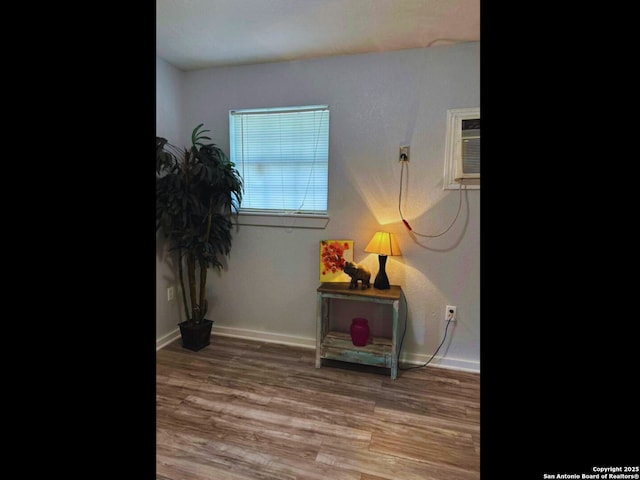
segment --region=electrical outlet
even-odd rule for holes
[[[173,286],[171,286],[167,288],[167,297],[169,302],[173,301],[175,296],[175,290]]]
[[[455,306],[447,305],[445,309],[445,322],[447,322],[451,317],[451,322],[455,322],[457,319],[457,315],[456,317],[457,311],[457,307]]]
[[[400,148],[399,157],[399,161],[403,162],[409,162],[410,147],[411,146],[407,145],[405,146],[401,146]]]

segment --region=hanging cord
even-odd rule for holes
[[[328,110],[324,109],[320,111],[320,120],[318,124],[314,145],[313,158],[308,179],[304,194],[301,202],[299,206],[297,211],[291,213],[299,213],[302,209],[306,201],[307,196],[311,182],[313,174],[313,170],[315,165],[318,147],[321,132],[323,125],[323,121],[324,113],[328,112]],[[314,112],[314,116],[318,112]]]
[[[402,161],[400,181],[399,195],[398,200],[398,210],[401,218],[408,230],[412,232],[416,235],[421,237],[432,238],[438,237],[442,235],[448,231],[453,225],[457,219],[461,209],[462,202],[462,198],[463,184],[460,185],[459,192],[459,203],[457,211],[455,216],[453,220],[449,226],[445,230],[438,234],[434,235],[428,235],[419,233],[414,230],[409,224],[402,214],[401,205],[402,194],[403,174],[406,162]],[[464,189],[466,192],[466,184]]]
[[[447,232],[452,227],[459,215],[461,209],[463,184],[460,185],[459,192],[459,203],[455,217],[449,226],[442,232],[436,235],[428,235],[419,233],[414,231],[402,214],[401,206],[402,194],[403,174],[406,161],[402,161],[398,202],[398,210],[401,218],[408,230],[421,237],[432,238],[440,236]],[[407,370],[426,367],[433,359],[444,343],[447,337],[448,328],[451,322],[452,317],[449,313],[444,335],[442,341],[428,361],[421,365],[406,367],[397,366],[401,370]],[[405,304],[405,319],[403,333],[398,352],[398,360],[400,357],[403,343],[406,333],[408,315],[406,302],[406,298],[404,298]],[[464,189],[466,191],[466,184]]]
[[[445,333],[441,343],[431,357],[427,362],[421,365],[417,365],[408,367],[402,367],[398,365],[399,370],[407,370],[426,367],[433,359],[440,349],[446,340],[448,328],[452,320],[452,316],[449,312],[447,323],[445,329]],[[403,295],[405,302],[405,319],[403,333],[398,352],[398,363],[400,358],[402,347],[403,342],[405,337],[408,317],[406,297],[405,299]]]

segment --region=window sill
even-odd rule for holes
[[[237,223],[240,225],[277,227],[288,228],[323,229],[327,226],[329,219],[328,215],[296,214],[289,214],[246,212],[239,212],[237,218]]]
[[[463,182],[464,186],[464,190],[480,190],[480,180],[478,179],[476,180],[467,180]],[[452,182],[442,188],[445,190],[459,190],[461,187],[461,183],[456,182]]]

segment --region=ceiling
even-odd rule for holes
[[[222,66],[296,60],[327,56],[377,52],[428,47],[480,40],[480,0],[156,0],[156,54],[179,69],[185,71]]]

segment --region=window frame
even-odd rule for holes
[[[476,190],[480,189],[480,178],[460,183],[455,181],[456,155],[460,154],[458,146],[459,146],[462,138],[462,120],[481,119],[479,106],[471,108],[465,108],[447,109],[447,116],[444,171],[443,190],[459,190],[463,184],[466,190]]]
[[[329,160],[327,151],[327,170],[326,209],[315,211],[289,211],[276,209],[244,208],[241,203],[239,210],[235,212],[238,216],[238,223],[242,225],[267,226],[273,226],[291,228],[325,228],[328,222],[329,194],[329,185],[328,170]],[[252,108],[234,109],[229,110],[229,127],[230,157],[237,167],[241,168],[240,164],[236,161],[234,153],[235,146],[234,139],[234,117],[239,114],[266,113],[276,113],[326,110],[329,114],[329,105],[321,104],[317,105],[305,105],[282,107]],[[328,132],[330,131],[330,113],[328,122]]]

